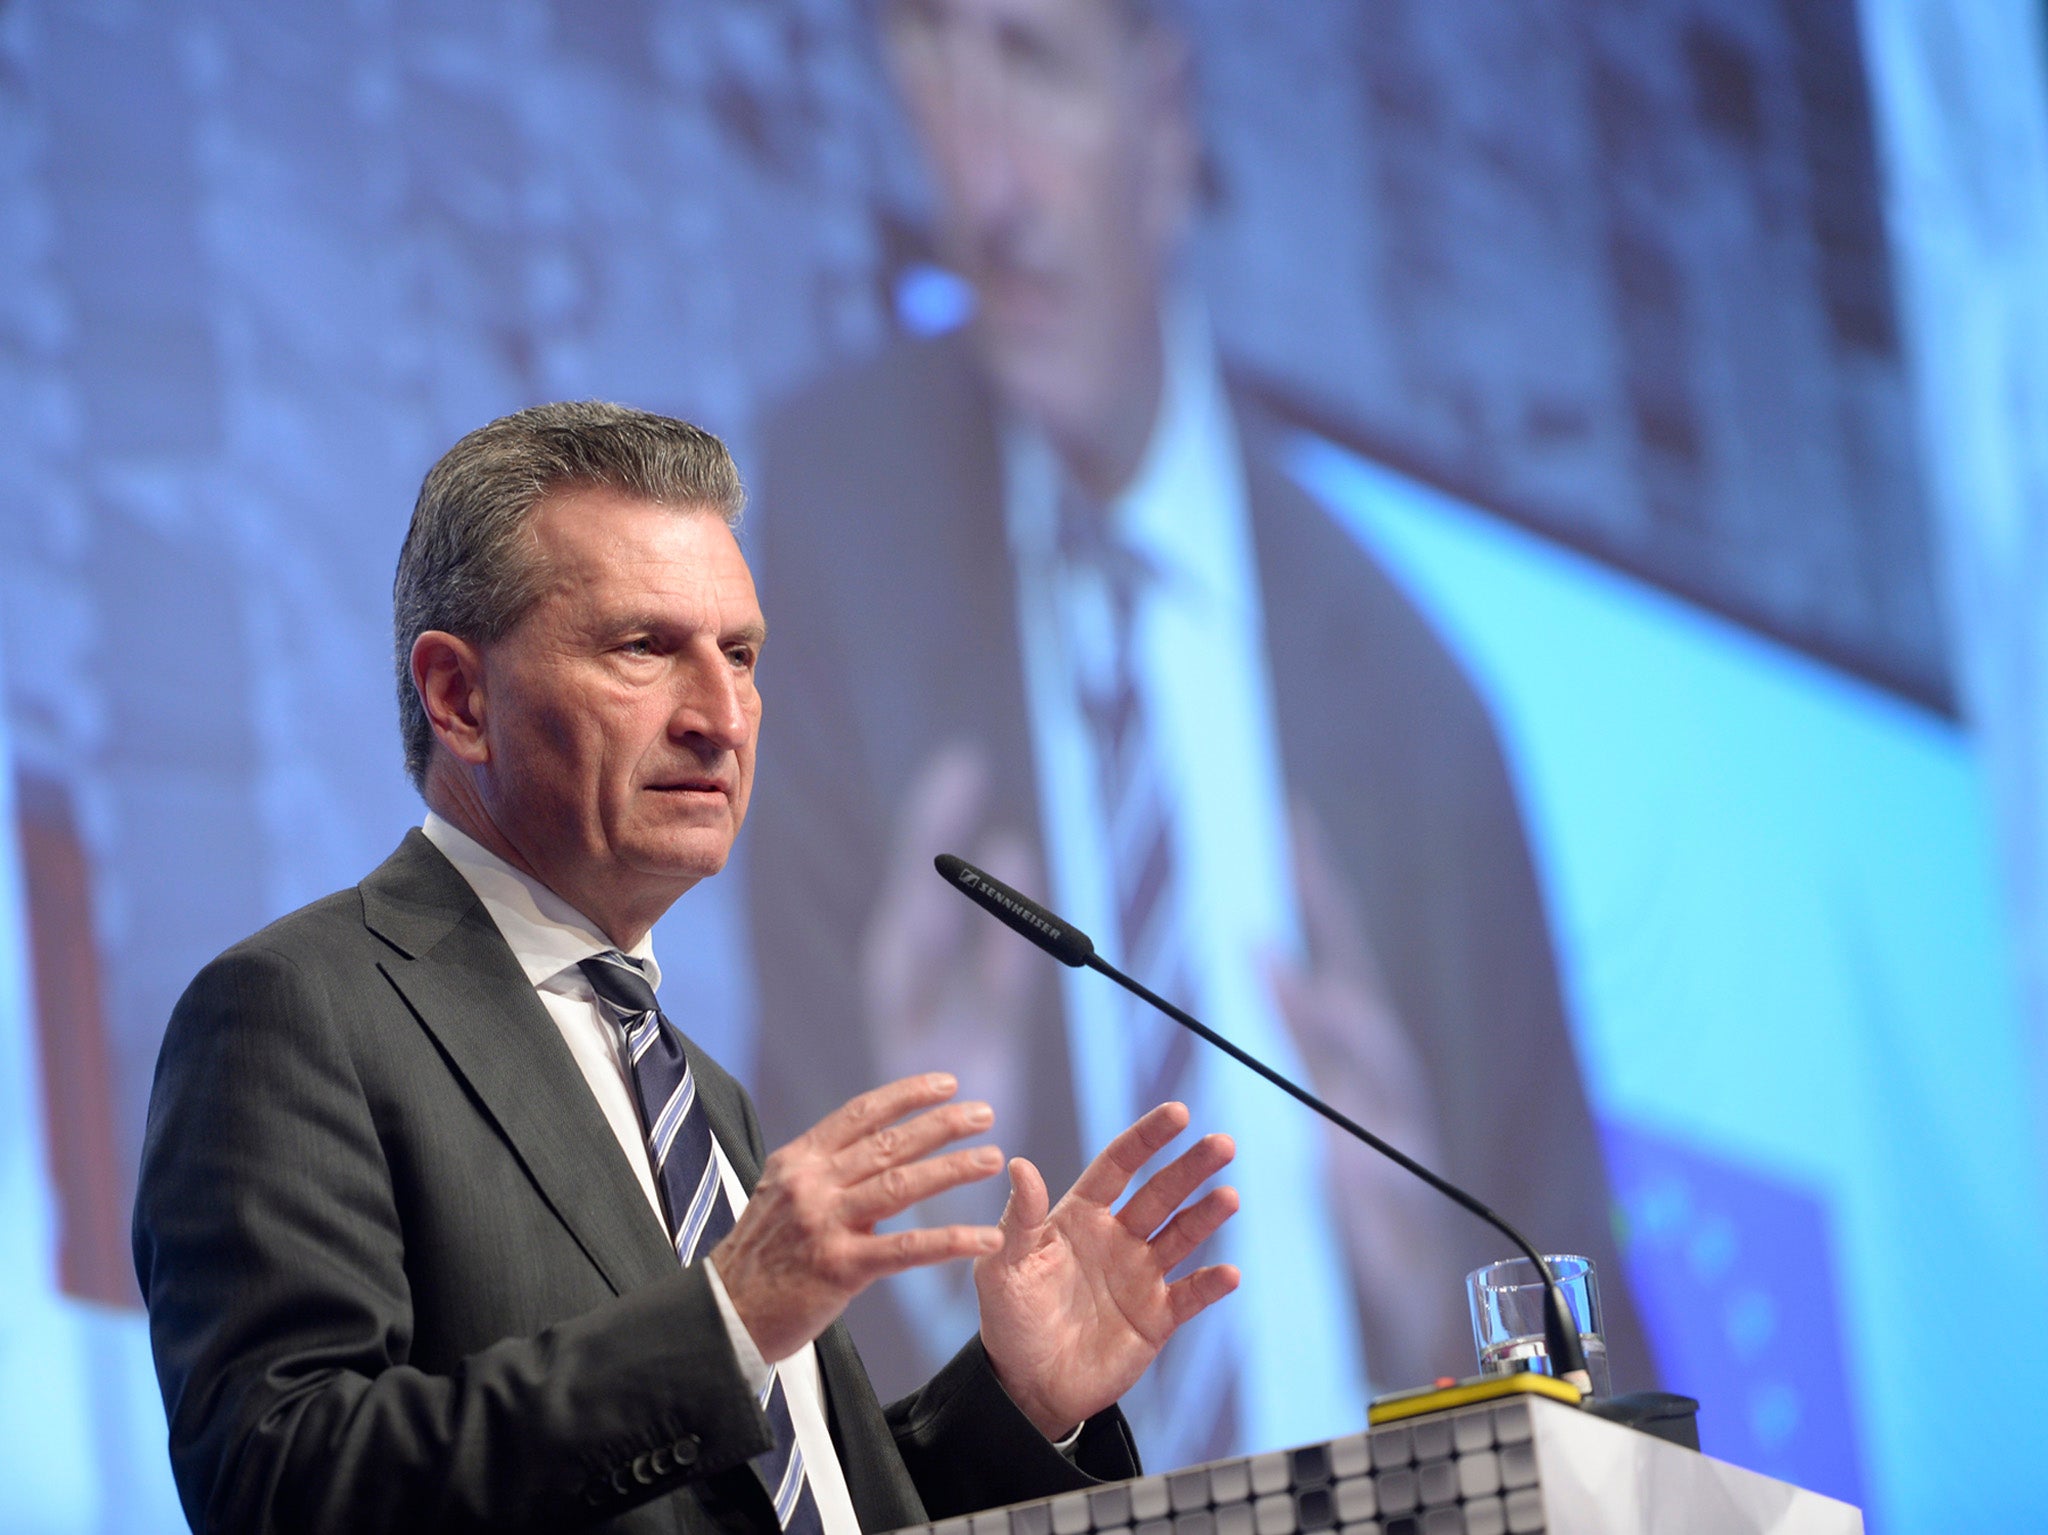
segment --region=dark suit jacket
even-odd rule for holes
[[[595,1524],[618,1530],[773,1533],[773,1511],[746,1461],[771,1442],[765,1419],[741,1376],[701,1265],[683,1270],[557,1030],[471,887],[417,831],[368,880],[277,922],[207,966],[178,1004],[163,1043],[146,1134],[133,1234],[181,1497],[196,1529],[245,1531],[543,1529]],[[976,1341],[919,1395],[883,1409],[842,1326],[835,1325],[816,1341],[832,1427],[862,1526],[872,1532],[1089,1483],[1007,1401]],[[750,1101],[730,1075],[690,1046],[701,1102],[742,1183],[757,1180],[764,1149]],[[1091,1422],[1078,1461],[1111,1477],[1135,1471],[1119,1416]]]
[[[983,743],[993,770],[991,821],[1035,840],[1042,825],[1003,506],[997,410],[961,335],[903,344],[798,396],[770,421],[758,497],[757,566],[774,633],[762,666],[770,717],[747,844],[765,1051],[758,1086],[772,1127],[808,1124],[839,1084],[871,1078],[858,1009],[858,955],[906,788],[935,748],[955,739]],[[1372,949],[1428,1072],[1446,1153],[1443,1169],[1552,1250],[1589,1254],[1598,1264],[1617,1386],[1653,1377],[1613,1240],[1604,1166],[1566,1027],[1549,932],[1515,796],[1488,713],[1459,664],[1389,576],[1276,466],[1273,423],[1235,391],[1284,779],[1320,822],[1362,903]],[[1006,1132],[1006,1144],[1056,1163],[1073,1138],[1063,1015],[1049,964],[1033,1029],[1040,1097],[1028,1135]],[[1463,1270],[1509,1254],[1501,1237],[1474,1222],[1460,1226],[1459,1272],[1412,1274],[1451,1313],[1440,1332],[1458,1338]],[[1370,1334],[1368,1352],[1387,1387],[1472,1371],[1473,1355],[1411,1361],[1409,1339]]]

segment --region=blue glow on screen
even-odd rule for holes
[[[2042,1206],[1983,786],[1969,737],[1950,724],[1314,438],[1301,441],[1293,469],[1408,585],[1487,692],[1524,796],[1590,1092],[1601,1118],[1813,1196],[1833,1258],[1790,1296],[1840,1329],[1827,1344],[1842,1362],[1874,1527],[1892,1530],[2014,1528],[2037,1508],[2036,1448],[2024,1414],[1970,1405],[2026,1398],[2028,1360],[2011,1346],[2012,1305],[1999,1277],[2042,1270]],[[1813,1347],[1811,1337],[1770,1338],[1777,1312],[1741,1284],[1747,1269],[1782,1259],[1786,1244],[1730,1261],[1716,1283],[1642,1262],[1688,1249],[1651,1240],[1631,1257],[1667,1374],[1689,1356],[1660,1301],[1681,1293],[1726,1315],[1676,1317],[1687,1329],[1722,1328],[1759,1355]],[[1702,1383],[1670,1380],[1702,1395],[1705,1449],[1765,1442],[1802,1409],[1781,1390],[1717,1399]],[[1693,1248],[1713,1268],[1712,1242],[1728,1233],[1703,1225]],[[1820,1466],[1761,1468],[1825,1486]]]

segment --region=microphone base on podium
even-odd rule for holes
[[[1374,1427],[1425,1414],[1530,1393],[1581,1407],[1589,1414],[1695,1451],[1700,1449],[1697,1424],[1699,1401],[1687,1396],[1663,1391],[1642,1391],[1609,1398],[1587,1398],[1576,1387],[1535,1371],[1524,1371],[1498,1375],[1473,1376],[1460,1381],[1442,1380],[1433,1386],[1392,1393],[1373,1400],[1367,1418]]]
[[[1522,1395],[1540,1395],[1577,1407],[1586,1399],[1582,1391],[1570,1383],[1536,1371],[1524,1370],[1502,1374],[1472,1376],[1461,1380],[1444,1379],[1431,1386],[1393,1392],[1375,1398],[1368,1408],[1368,1423],[1374,1428],[1409,1418]]]

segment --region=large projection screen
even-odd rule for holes
[[[1502,1244],[1333,1139],[1277,1093],[977,920],[928,873],[933,851],[980,857],[1061,908],[1145,978],[1492,1200],[1545,1245],[1599,1262],[1617,1384],[1695,1394],[1707,1451],[1863,1504],[1884,1533],[2017,1529],[2036,1517],[2023,1293],[2048,1260],[2048,454],[2048,43],[2031,0],[1309,0],[443,0],[435,5],[15,0],[0,11],[0,664],[0,1530],[181,1528],[127,1231],[142,1123],[164,1019],[197,968],[266,921],[364,876],[423,814],[402,770],[392,696],[390,574],[421,475],[462,432],[541,400],[602,397],[688,417],[726,437],[750,486],[743,536],[770,622],[759,789],[731,868],[686,895],[656,930],[668,1011],[754,1090],[773,1141],[883,1077],[944,1065],[999,1108],[999,1140],[1063,1181],[1150,1093],[1237,1137],[1244,1212],[1218,1244],[1245,1286],[1177,1340],[1126,1406],[1154,1468],[1355,1431],[1372,1394],[1473,1368],[1461,1278]],[[922,1380],[976,1325],[966,1277],[934,1270],[863,1295],[850,1319],[884,1393]],[[1107,525],[1168,594],[1127,634],[1084,540]],[[1105,744],[1104,680],[1130,675],[1143,705],[1141,754]],[[990,1213],[975,1194],[925,1218]]]

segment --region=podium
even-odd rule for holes
[[[1380,1535],[1862,1535],[1863,1516],[1851,1505],[1733,1466],[1541,1396],[1521,1396],[1428,1413],[1327,1443],[1209,1464],[917,1527],[908,1535]]]

